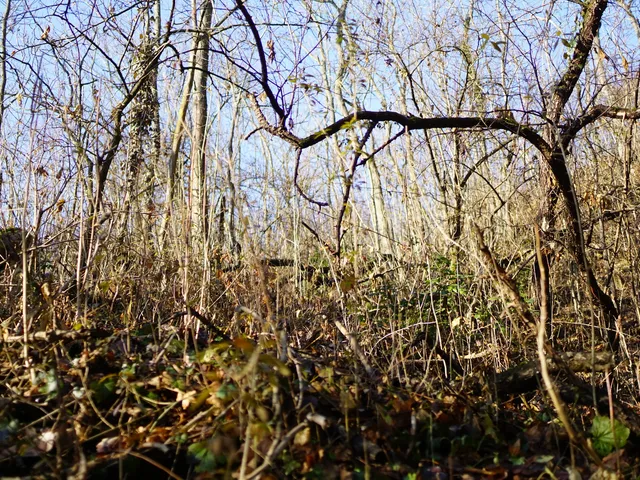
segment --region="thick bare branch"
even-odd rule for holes
[[[342,130],[349,129],[361,121],[382,122],[393,122],[403,126],[407,131],[451,128],[466,129],[486,129],[507,131],[527,140],[545,156],[551,155],[552,150],[548,143],[529,125],[520,123],[510,118],[494,117],[436,117],[426,118],[410,115],[406,115],[392,111],[372,111],[362,110],[351,114],[312,134],[302,138],[296,136],[284,128],[270,125],[262,113],[255,97],[252,97],[252,104],[261,128],[272,134],[281,138],[301,149],[306,149],[319,143]]]
[[[320,142],[341,130],[349,128],[355,123],[363,121],[385,122],[389,121],[397,123],[405,127],[410,131],[415,130],[442,129],[450,128],[469,129],[488,129],[508,131],[526,139],[545,155],[551,152],[549,146],[539,134],[531,127],[506,118],[486,117],[438,117],[424,118],[391,111],[358,111],[343,118],[323,129],[300,140],[299,147],[304,148],[312,146]]]
[[[583,22],[581,27],[575,38],[575,46],[573,54],[566,71],[555,87],[551,95],[551,99],[547,109],[547,114],[550,121],[554,124],[558,123],[565,106],[569,99],[585,67],[589,55],[592,48],[594,39],[598,33],[601,25],[602,17],[607,6],[608,0],[587,0],[583,3],[582,18]]]

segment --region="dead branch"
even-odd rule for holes
[[[101,329],[83,329],[70,331],[64,330],[57,330],[36,332],[28,335],[27,338],[28,341],[34,341],[52,343],[62,340],[77,340],[93,338],[93,339],[106,338],[113,336],[115,332]],[[13,336],[6,336],[0,340],[2,343],[21,343],[25,339],[23,335],[15,335]]]
[[[481,258],[486,268],[495,276],[499,288],[507,299],[510,301],[510,305],[532,333],[536,328],[536,322],[528,306],[518,291],[516,283],[513,279],[494,259],[489,249],[484,242],[483,235],[478,226],[473,224],[473,231],[475,235],[478,248]]]

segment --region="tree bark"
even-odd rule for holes
[[[213,5],[210,0],[206,0],[202,7],[202,19],[196,41],[196,50],[194,68],[194,127],[191,154],[191,178],[190,189],[192,242],[201,246],[206,245],[207,231],[208,227],[207,214],[206,169],[207,121],[208,106],[207,101],[207,90],[210,52],[209,45],[209,32],[212,21]]]

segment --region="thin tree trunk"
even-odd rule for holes
[[[393,234],[390,227],[384,202],[382,186],[380,175],[374,158],[370,158],[367,162],[367,169],[371,183],[371,201],[373,222],[376,238],[376,247],[379,253],[384,256],[392,256],[394,252],[393,247]]]
[[[207,90],[209,63],[209,31],[211,27],[213,8],[211,0],[206,0],[202,8],[202,20],[197,34],[194,73],[193,91],[194,99],[194,124],[193,141],[191,151],[191,182],[190,186],[191,206],[191,227],[192,241],[202,245],[206,245],[207,226],[206,161],[207,127],[207,115],[208,111],[207,98]]]
[[[6,85],[7,81],[6,77],[7,73],[6,65],[7,61],[6,43],[8,23],[9,16],[11,12],[11,0],[6,0],[5,10],[2,19],[0,45],[0,121],[0,132],[2,132],[3,118],[4,120],[5,103]]]

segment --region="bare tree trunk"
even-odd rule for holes
[[[152,143],[151,150],[159,154],[159,146],[153,145],[152,130],[157,127],[159,115],[159,105],[157,89],[157,78],[158,66],[156,62],[153,69],[148,72],[139,93],[133,101],[129,114],[129,139],[126,177],[127,175],[126,187],[122,208],[119,235],[125,235],[127,222],[131,222],[142,235],[148,236],[149,223],[142,211],[146,210],[145,200],[151,198],[152,180],[148,174],[155,166],[156,158],[150,158],[147,154],[147,144]],[[142,77],[158,45],[158,27],[152,32],[152,9],[146,9],[144,19],[145,25],[142,43],[138,46],[133,63],[133,69],[136,77]],[[139,180],[141,170],[145,173],[142,184]],[[159,130],[156,134],[155,141],[159,143]]]
[[[223,198],[224,202],[221,202],[222,228],[224,232],[225,217],[227,219],[226,224],[226,231],[228,238],[223,238],[223,234],[219,240],[222,244],[227,239],[228,247],[232,253],[236,254],[240,253],[240,244],[237,237],[237,229],[235,220],[237,205],[237,195],[234,172],[235,170],[235,160],[237,155],[234,146],[239,115],[240,100],[238,91],[234,88],[232,103],[231,126],[227,150],[227,161],[223,169],[226,174],[226,193]]]
[[[2,128],[5,109],[5,103],[6,85],[7,81],[6,77],[7,73],[7,56],[6,47],[7,35],[8,21],[11,10],[11,0],[6,0],[5,10],[2,19],[0,45],[0,132],[2,132]]]
[[[202,20],[197,34],[194,70],[194,126],[191,153],[191,180],[190,184],[191,222],[192,242],[205,246],[208,227],[206,178],[207,115],[208,111],[207,98],[207,84],[209,65],[209,31],[211,27],[213,8],[211,0],[205,0],[202,9]]]
[[[157,67],[152,79],[150,79],[150,94],[154,107],[150,128],[149,139],[151,146],[151,153],[144,176],[142,185],[144,206],[145,211],[149,213],[155,208],[154,204],[155,192],[155,179],[159,178],[158,171],[160,166],[161,156],[161,135],[160,112],[158,81],[158,71]],[[161,8],[161,0],[156,0],[154,5],[152,26],[150,26],[150,32],[158,45],[161,40],[161,27],[162,23]],[[152,237],[152,221],[150,215],[142,215],[143,230],[147,240],[145,243],[149,244]]]
[[[383,256],[392,256],[394,252],[393,245],[393,234],[389,224],[385,207],[381,179],[374,157],[367,161],[367,169],[371,183],[371,204],[373,221],[375,233],[376,250]]]
[[[186,118],[192,91],[195,73],[196,58],[198,42],[198,37],[196,36],[193,41],[193,46],[189,63],[192,68],[189,68],[183,87],[180,105],[175,120],[175,128],[172,135],[171,150],[168,163],[167,184],[165,198],[166,208],[159,235],[161,248],[164,249],[166,240],[166,235],[169,222],[174,210],[174,202],[176,193],[175,187],[177,176],[177,168],[181,145],[185,127]],[[194,26],[198,29],[198,24]]]
[[[571,60],[566,70],[551,92],[547,108],[548,125],[544,132],[544,139],[551,148],[547,154],[542,168],[545,190],[544,202],[538,219],[544,234],[553,232],[556,216],[555,211],[559,198],[563,199],[568,212],[571,228],[571,237],[569,248],[580,270],[586,277],[587,288],[596,307],[602,309],[609,342],[614,345],[616,337],[616,323],[618,311],[610,296],[603,290],[594,274],[586,253],[579,206],[571,177],[567,166],[568,146],[576,137],[575,123],[583,119],[572,121],[567,125],[561,125],[561,119],[568,101],[584,69],[600,27],[602,17],[607,6],[607,0],[595,0],[582,6],[583,25],[576,37],[576,46]],[[543,248],[536,265],[536,271],[543,272],[550,263],[550,252]],[[540,282],[538,298],[548,297],[550,290],[548,277],[545,282]],[[551,302],[547,302],[540,306],[548,311],[543,313],[551,320]]]

